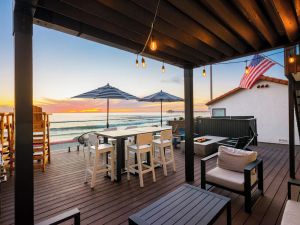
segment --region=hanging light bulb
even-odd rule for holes
[[[202,73],[202,76],[205,77],[206,77],[206,71],[204,66]]]
[[[150,44],[150,48],[152,51],[156,51],[157,49],[157,43],[153,36],[151,36]]]
[[[247,59],[246,61],[245,64],[246,62],[245,70],[245,74],[248,75],[249,73],[249,68],[247,64]]]
[[[163,60],[163,64],[161,69],[162,73],[165,73],[165,69],[164,62]]]
[[[141,62],[143,68],[147,67],[146,66],[146,63],[144,57],[142,57]]]
[[[295,62],[295,58],[291,53],[288,58],[288,62],[291,64]]]
[[[138,69],[139,65],[138,56],[137,54],[136,62],[136,66]]]

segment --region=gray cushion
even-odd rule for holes
[[[244,191],[244,173],[237,172],[229,170],[224,169],[219,167],[215,167],[215,168],[211,170],[206,173],[206,180],[213,183],[238,191]],[[251,174],[251,186],[255,183],[257,179],[256,175]]]
[[[256,160],[257,156],[257,152],[253,151],[247,151],[225,146],[219,146],[218,153],[218,161],[217,163],[218,167],[229,170],[239,172],[244,172],[244,168],[250,163]]]
[[[286,204],[282,218],[281,225],[295,225],[300,224],[300,202],[292,201],[293,200],[288,200]]]

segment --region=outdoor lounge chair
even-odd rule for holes
[[[233,148],[222,146],[220,146],[218,152],[209,156],[205,158],[201,159],[201,188],[206,189],[206,184],[210,184],[214,186],[218,187],[243,195],[245,198],[245,211],[249,213],[251,212],[252,202],[252,196],[251,192],[257,184],[261,195],[263,195],[263,163],[262,159],[257,159],[257,152],[251,151],[251,152]],[[214,158],[218,157],[217,163],[216,167],[206,172],[206,162]]]
[[[250,144],[252,141],[249,136],[243,136],[245,137],[234,138],[227,140],[226,140],[216,143],[220,146],[221,145],[229,147],[231,147],[244,150],[251,150],[247,148]]]
[[[300,186],[300,180],[299,180],[292,179],[288,181],[288,200],[286,204],[282,218],[281,225],[294,225],[299,224],[300,218],[300,202],[299,202],[292,200],[291,199],[291,185]]]

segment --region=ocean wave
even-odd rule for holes
[[[50,126],[50,132],[66,131],[77,130],[87,130],[102,129],[106,128],[106,124],[102,124],[104,125],[87,125],[75,126],[67,127],[51,128]],[[110,123],[110,127],[120,127],[124,126],[141,125],[147,123],[145,120],[143,121],[130,122],[116,123]],[[160,120],[151,120],[152,123],[156,123],[161,121]]]

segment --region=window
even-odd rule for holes
[[[225,117],[226,115],[226,109],[224,108],[213,108],[212,111],[212,117]]]

